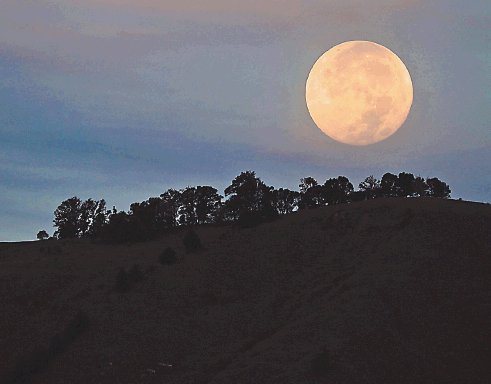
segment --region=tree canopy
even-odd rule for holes
[[[40,240],[45,240],[49,238],[49,234],[44,230],[40,230],[37,234],[37,239]]]
[[[105,200],[95,201],[91,199],[84,201],[75,196],[62,202],[57,208],[54,213],[54,225],[57,229],[54,234],[54,236],[61,239],[68,238],[93,237],[99,236],[101,231],[108,221],[108,217],[110,213],[106,211]]]
[[[132,203],[127,211],[107,210],[105,200],[94,200],[90,198],[84,201],[75,196],[63,201],[56,209],[54,213],[55,238],[91,238],[117,242],[128,242],[149,240],[164,232],[180,226],[192,227],[198,225],[237,222],[242,225],[251,225],[299,210],[380,198],[430,197],[435,198],[449,198],[451,191],[447,184],[435,177],[425,178],[405,172],[397,174],[385,173],[380,180],[371,174],[360,183],[355,191],[353,185],[345,175],[329,178],[322,184],[310,176],[300,179],[299,192],[283,188],[276,189],[262,181],[254,171],[248,170],[240,173],[224,191],[225,198],[219,194],[217,189],[211,186],[189,186],[180,190],[168,189],[157,197],[151,197],[145,201]],[[37,238],[48,236],[39,232]]]

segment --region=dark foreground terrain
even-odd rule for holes
[[[196,229],[205,249],[187,254],[182,244],[183,231],[168,235],[157,241],[130,245],[108,245],[79,241],[48,241],[0,245],[0,381],[38,384],[147,383],[218,384],[253,383],[303,384],[314,383],[491,383],[491,205],[433,199],[383,199],[304,211],[253,228],[205,227]],[[160,265],[159,256],[168,245],[176,249],[178,261],[173,265]],[[130,274],[116,279],[121,267]]]

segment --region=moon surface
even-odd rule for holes
[[[413,87],[410,75],[406,67],[399,57],[384,46],[368,41],[349,41],[335,46],[323,54],[312,67],[306,83],[306,102],[310,115],[320,130],[333,139],[342,143],[361,146],[379,142],[394,134],[404,123],[409,113],[413,99]]]

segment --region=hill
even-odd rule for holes
[[[183,231],[177,231],[152,242],[126,245],[95,244],[84,240],[0,244],[0,382],[44,383],[187,383],[211,384],[252,383],[490,383],[491,309],[491,205],[466,202],[422,198],[418,199],[380,199],[298,212],[252,228],[202,226],[196,229],[205,249],[187,254],[182,244]],[[169,246],[177,250],[177,264],[159,265],[158,256]],[[135,263],[140,268],[121,283],[115,284],[121,267],[129,271]]]

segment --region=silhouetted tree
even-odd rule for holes
[[[380,193],[381,186],[380,185],[380,181],[373,176],[374,175],[369,175],[364,181],[359,184],[359,187],[360,191],[364,192],[366,199],[372,199],[377,197]]]
[[[324,205],[326,204],[325,195],[325,190],[323,186],[319,185],[316,185],[309,188],[305,193],[301,194],[301,198],[299,206],[299,209],[312,208]]]
[[[221,196],[218,194],[216,189],[210,186],[200,186],[196,187],[188,187],[181,191],[181,205],[179,211],[179,222],[184,225],[193,225],[198,224],[211,223],[215,221],[217,216],[217,213],[221,205]]]
[[[42,230],[37,233],[37,239],[40,240],[44,240],[49,238],[49,234],[44,230]]]
[[[196,187],[188,187],[181,191],[181,204],[179,210],[179,223],[183,225],[194,225],[197,223],[196,208],[196,197],[195,199],[196,191]]]
[[[421,197],[428,196],[429,190],[428,192],[429,187],[424,178],[418,176],[414,179],[413,184],[413,190],[415,195],[419,197]]]
[[[225,196],[229,196],[229,199],[225,202],[227,218],[232,220],[245,219],[249,220],[252,216],[262,218],[273,215],[275,211],[273,205],[272,192],[273,188],[266,185],[256,176],[254,171],[245,171],[235,178],[230,186],[225,189]]]
[[[426,182],[428,186],[428,196],[432,197],[441,198],[449,198],[450,196],[451,191],[448,185],[444,182],[435,177],[436,178],[430,178],[426,179]]]
[[[330,205],[348,202],[350,196],[353,191],[353,186],[349,180],[349,179],[344,176],[339,176],[336,178],[332,178],[327,180],[323,186],[324,202]]]
[[[164,228],[171,228],[176,227],[178,223],[180,204],[181,206],[181,192],[174,189],[168,189],[167,191],[160,195],[161,201],[159,209],[159,221],[163,224]]]
[[[368,199],[366,192],[367,191],[363,191],[359,190],[357,191],[355,191],[350,194],[350,201],[353,202],[358,202],[363,201]]]
[[[262,200],[260,206],[260,210],[258,211],[260,215],[260,220],[268,220],[274,218],[278,216],[278,212],[275,207],[274,187],[264,185],[263,190],[262,196]]]
[[[93,219],[95,215],[95,211],[97,207],[97,202],[96,202],[90,198],[80,203],[79,229],[79,233],[78,237],[83,237],[87,236],[91,227]]]
[[[104,228],[101,234],[103,240],[116,243],[127,242],[140,241],[146,237],[146,235],[133,216],[123,211],[111,214],[108,224]]]
[[[398,196],[403,197],[410,197],[414,195],[414,185],[415,179],[413,174],[411,173],[402,172],[398,174],[397,186],[397,190]]]
[[[100,235],[103,227],[107,224],[109,213],[106,209],[104,200],[99,201],[90,199],[83,201],[77,197],[73,197],[62,202],[55,212],[54,226],[58,228],[55,232],[55,236],[61,239],[66,238],[93,237]]]
[[[108,223],[111,212],[106,209],[106,203],[104,199],[99,200],[101,201],[96,202],[96,207],[93,213],[92,222],[89,232],[89,237],[100,237],[102,233],[103,229]]]
[[[288,214],[295,210],[369,199],[381,196],[390,197],[427,196],[443,198],[450,197],[450,187],[438,178],[424,178],[402,171],[398,176],[386,172],[379,182],[372,174],[359,184],[359,190],[355,192],[349,179],[344,176],[328,179],[322,186],[312,177],[301,178],[299,186],[300,192],[281,188],[277,190],[267,185],[257,177],[254,171],[245,171],[235,178],[225,190],[226,201],[222,204],[222,198],[212,186],[188,187],[180,191],[169,189],[158,197],[152,197],[145,201],[131,204],[129,212],[118,212],[114,206],[112,212],[106,209],[106,200],[97,201],[90,198],[84,201],[75,196],[62,202],[54,212],[55,237],[62,239],[83,237],[98,238],[113,242],[125,242],[142,241],[152,239],[163,230],[173,228],[179,224],[187,226],[217,222],[238,220],[241,226],[251,226],[280,214]],[[39,240],[50,236],[44,231],[40,231],[37,236]]]
[[[386,197],[395,197],[399,196],[398,177],[399,176],[389,173],[385,173],[382,178],[381,181],[381,191],[383,196]]]
[[[62,202],[57,208],[54,213],[55,216],[54,221],[54,226],[58,228],[55,232],[55,236],[61,239],[70,238],[76,238],[80,236],[81,230],[80,220],[81,214],[81,207],[82,203],[80,199],[76,196]]]
[[[307,190],[318,185],[318,182],[312,177],[308,177],[300,179],[300,185],[299,183],[300,193],[302,193],[303,194],[307,192]]]
[[[218,190],[210,186],[196,186],[195,199],[196,201],[195,206],[195,210],[198,224],[212,223],[217,221],[217,214],[220,209],[222,205],[222,196],[218,194]]]
[[[186,233],[183,238],[183,245],[184,245],[187,252],[193,252],[198,250],[201,249],[202,245],[201,246],[201,241],[198,235],[193,229],[189,229]]]
[[[298,206],[300,198],[300,193],[296,191],[292,191],[288,189],[280,188],[280,189],[272,191],[274,207],[279,214],[288,214],[294,211]]]
[[[313,208],[325,204],[325,196],[323,187],[319,185],[317,181],[312,177],[301,178],[301,183],[299,184],[300,190],[300,197],[298,205],[298,208],[301,209]]]
[[[159,230],[162,226],[160,216],[160,211],[161,199],[156,197],[152,197],[147,200],[140,203],[134,203],[130,205],[130,213],[132,217],[131,220],[134,221],[138,229],[138,240],[144,240],[153,238],[158,234]]]

